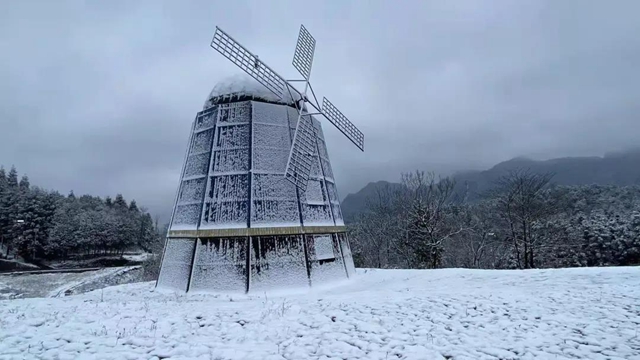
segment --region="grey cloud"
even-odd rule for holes
[[[4,44],[0,61],[0,164],[18,166],[20,172],[29,174],[33,183],[60,191],[104,195],[120,192],[164,217],[171,209],[191,120],[216,81],[240,71],[208,46],[216,24],[221,26],[284,76],[297,77],[291,61],[299,24],[304,23],[318,41],[311,80],[318,95],[328,97],[366,134],[366,153],[361,153],[327,123],[324,129],[341,195],[357,190],[370,180],[398,180],[400,172],[419,168],[445,173],[463,169],[486,167],[520,154],[542,158],[576,155],[599,155],[607,151],[637,145],[640,139],[637,98],[640,93],[640,23],[636,19],[640,6],[636,1],[595,2],[579,1],[481,1],[477,2],[407,1],[301,2],[286,1],[202,1],[182,2],[129,2],[29,1],[0,3],[0,43]]]

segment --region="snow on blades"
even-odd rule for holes
[[[216,85],[205,104],[205,109],[197,114],[194,120],[157,286],[184,291],[211,291],[234,292],[261,291],[272,288],[308,286],[347,278],[355,273],[330,163],[320,123],[310,115],[306,119],[312,129],[310,143],[314,147],[308,159],[310,166],[306,193],[299,191],[284,176],[298,117],[293,99],[275,99],[269,90],[235,78]]]
[[[188,359],[283,359],[441,360],[632,359],[640,359],[640,339],[638,335],[638,305],[640,301],[640,267],[536,270],[359,270],[358,281],[299,291],[275,291],[268,290],[246,295],[177,294],[152,291],[153,283],[128,284],[59,299],[27,299],[0,301],[0,359]]]

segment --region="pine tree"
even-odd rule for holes
[[[122,195],[123,194],[117,194],[114,203],[114,207],[118,208],[119,209],[124,209],[128,208],[127,204]]]
[[[48,237],[48,233],[53,212],[51,201],[51,197],[45,192],[38,189],[30,190],[21,188],[20,204],[17,216],[24,222],[16,224],[15,228],[16,236],[15,247],[19,255],[26,259],[34,259],[42,255],[44,246]]]
[[[640,265],[640,211],[634,211],[626,220],[624,228],[616,242],[616,255],[618,259],[618,265],[625,266],[636,265]]]
[[[113,201],[111,197],[109,196],[108,195],[105,199],[105,203],[107,207],[112,207],[113,205]]]
[[[4,168],[0,166],[0,255],[5,253],[8,240],[6,232],[9,221],[9,214],[5,197],[7,196],[7,177]]]
[[[29,189],[30,185],[30,183],[27,175],[23,175],[19,183],[20,190],[21,189]]]
[[[6,187],[7,178],[5,170],[3,166],[0,166],[0,189],[2,189],[5,185]]]
[[[140,218],[140,231],[137,237],[137,241],[136,245],[140,248],[147,252],[153,252],[158,251],[160,240],[158,233],[154,227],[153,221],[149,213],[144,213]]]
[[[16,169],[15,166],[12,166],[10,171],[7,177],[7,185],[10,187],[18,187],[18,174]]]
[[[80,210],[78,202],[74,201],[68,197],[60,200],[58,205],[54,212],[52,219],[52,224],[46,245],[44,247],[44,251],[47,257],[52,258],[63,258],[68,256],[72,252],[78,249],[81,243],[79,236],[79,228],[81,224],[77,221]]]
[[[133,200],[130,202],[129,209],[131,211],[137,213],[139,212],[139,210],[137,206],[137,204],[135,200]]]
[[[20,195],[18,185],[18,175],[15,166],[12,166],[5,183],[4,188],[0,193],[0,236],[2,237],[3,247],[5,248],[7,255],[12,254],[19,234],[20,233],[17,228],[18,220],[23,220],[18,218],[18,214],[20,207]]]

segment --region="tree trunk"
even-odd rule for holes
[[[517,239],[515,236],[513,237],[514,249],[515,249],[517,265],[518,269],[520,269],[522,268],[520,260],[521,254],[520,256],[520,251],[518,245]]]

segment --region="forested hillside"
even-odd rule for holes
[[[451,176],[455,182],[455,195],[467,202],[474,202],[484,193],[493,188],[498,179],[511,171],[519,169],[529,169],[532,173],[541,174],[549,173],[554,174],[552,182],[558,185],[614,185],[621,186],[640,185],[640,150],[635,150],[616,153],[609,153],[602,157],[572,157],[560,158],[542,161],[537,161],[521,157],[502,162],[485,171],[467,171],[458,173]],[[396,187],[400,184],[389,183],[385,181],[371,182],[356,193],[347,195],[342,203],[342,210],[346,221],[350,222],[365,209],[367,198],[377,191],[376,188],[383,188],[390,184]]]
[[[378,188],[368,201],[364,212],[360,213],[350,225],[353,251],[357,266],[388,268],[429,268],[452,267],[493,268],[530,268],[579,266],[640,265],[640,186],[592,185],[568,186],[552,185],[553,176],[549,174],[537,174],[524,169],[511,171],[495,180],[495,186],[473,202],[461,202],[457,196],[455,179],[448,178],[440,179],[420,171],[404,175],[400,190],[388,185]]]
[[[158,246],[160,237],[158,229],[151,216],[144,208],[139,208],[134,199],[128,202],[119,194],[113,199],[85,195],[77,197],[72,192],[66,197],[54,191],[47,191],[31,185],[26,175],[18,179],[18,173],[13,166],[7,174],[4,168],[0,168],[0,254],[4,257],[17,255],[27,260],[46,259],[63,259],[72,255],[107,254],[120,254],[127,250],[144,250],[149,251]]]

